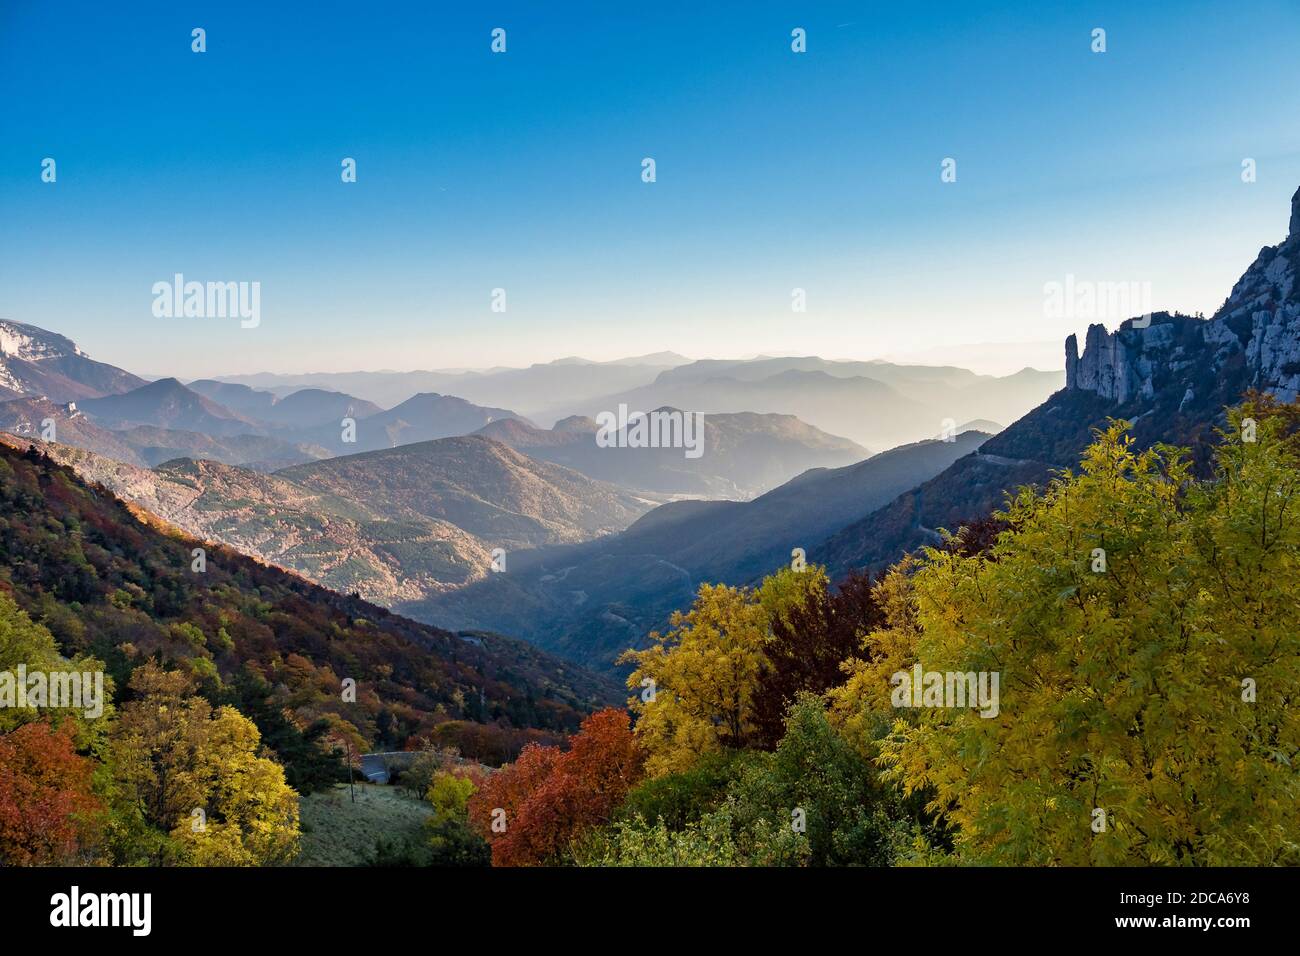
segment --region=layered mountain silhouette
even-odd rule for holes
[[[682,448],[604,447],[597,443],[598,426],[594,419],[578,416],[563,419],[546,431],[517,419],[499,419],[476,432],[499,441],[534,458],[561,464],[595,478],[646,491],[718,498],[747,498],[771,488],[811,467],[836,467],[866,458],[869,452],[851,441],[827,434],[790,415],[741,413],[704,416],[702,454],[699,458],[687,458]],[[670,413],[678,410],[665,408],[650,410]]]
[[[469,434],[496,420],[519,417],[515,412],[502,408],[480,406],[459,397],[434,393],[421,393],[386,411],[380,411],[359,421],[355,445],[350,451],[365,451],[423,442]]]
[[[282,397],[246,386],[209,380],[200,380],[189,383],[188,388],[251,420],[267,425],[291,428],[308,428],[328,425],[337,427],[344,417],[365,418],[384,411],[378,405],[345,393],[315,388],[305,388]]]
[[[426,601],[398,606],[418,619],[462,622],[467,627],[499,628],[596,668],[609,668],[622,649],[639,644],[651,629],[663,627],[672,611],[689,605],[700,582],[748,583],[791,561],[794,548],[808,549],[839,528],[941,470],[987,441],[987,434],[967,431],[948,442],[931,440],[898,448],[846,467],[813,469],[750,502],[687,500],[666,504],[648,513],[624,532],[575,546],[542,548],[517,554],[505,574],[495,574],[466,588],[434,594]]]
[[[243,385],[207,380],[192,382],[190,388],[236,411],[256,428],[290,442],[325,449],[327,454],[345,455],[468,434],[491,422],[519,416],[505,408],[480,406],[455,396],[421,392],[387,411],[371,402],[343,392],[308,387],[282,396]]]
[[[690,361],[670,351],[606,362],[595,362],[573,356],[522,368],[500,368],[464,371],[361,372],[284,375],[269,373],[222,377],[221,381],[242,384],[279,393],[311,387],[337,390],[361,396],[384,407],[395,406],[420,393],[450,393],[475,403],[507,405],[532,418],[535,411],[558,405],[565,409],[555,417],[561,417],[600,396],[633,388],[652,382],[661,371]]]
[[[1022,391],[1040,397],[1056,374],[1031,371],[997,380],[951,367],[900,366],[882,362],[829,362],[815,357],[693,362],[669,352],[604,362],[572,357],[519,369],[441,372],[326,374],[300,377],[295,385],[272,384],[290,376],[246,375],[247,382],[203,378],[185,385],[172,377],[150,382],[87,358],[66,337],[10,322],[6,342],[26,375],[0,394],[66,406],[78,395],[78,406],[42,410],[60,424],[60,440],[125,463],[150,467],[178,458],[204,459],[268,472],[302,463],[480,432],[529,455],[654,498],[681,496],[744,499],[763,493],[811,467],[835,467],[865,458],[869,449],[841,435],[871,429],[885,447],[901,436],[928,438],[970,412],[1004,413],[1023,402]],[[627,398],[631,411],[707,410],[703,456],[687,458],[680,449],[598,447],[594,414],[617,409],[618,398]],[[21,430],[35,426],[33,409],[16,406],[0,411],[0,425]],[[544,411],[543,428],[499,396],[522,401],[526,410],[564,400],[564,415]],[[389,409],[334,383],[405,395]],[[681,390],[691,402],[638,404],[655,390]],[[942,394],[955,413],[946,417],[909,394]],[[844,427],[829,431],[789,412],[803,407]],[[83,376],[45,394],[57,368]],[[455,385],[458,394],[424,390],[408,395],[408,388],[432,382]],[[590,415],[571,414],[582,403],[593,404]],[[41,363],[44,378],[29,372]]]
[[[382,404],[393,404],[419,392],[449,393],[475,403],[507,407],[544,430],[570,416],[593,418],[622,404],[646,412],[664,406],[714,415],[736,413],[789,414],[820,430],[877,451],[940,433],[944,422],[981,418],[1004,422],[1018,418],[1063,384],[1063,372],[1026,369],[1009,376],[993,377],[950,366],[905,365],[881,361],[830,361],[813,356],[691,361],[669,352],[615,361],[598,363],[572,357],[519,369],[449,372],[324,373],[304,376],[259,375],[222,377],[227,381],[280,392],[308,386],[340,390]]]
[[[1063,374],[1026,369],[1007,377],[982,376],[959,368],[897,365],[885,362],[834,362],[814,357],[726,361],[706,360],[664,371],[651,383],[628,391],[602,396],[576,409],[552,407],[538,411],[534,417],[545,422],[561,412],[572,414],[575,410],[589,416],[625,404],[637,410],[668,406],[713,414],[746,412],[790,414],[825,432],[845,437],[871,449],[887,448],[939,434],[946,422],[957,423],[974,417],[1006,422],[1018,418],[1060,386]]]
[[[263,434],[266,430],[249,419],[188,389],[174,378],[166,378],[145,384],[128,392],[82,401],[78,407],[98,423],[111,428],[144,426],[200,432],[221,437],[243,434]]]

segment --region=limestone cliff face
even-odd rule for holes
[[[1264,248],[1211,320],[1166,313],[1154,315],[1148,328],[1135,327],[1132,318],[1112,333],[1100,325],[1091,325],[1080,357],[1076,336],[1068,337],[1065,348],[1066,388],[1090,391],[1123,405],[1137,399],[1150,399],[1161,389],[1184,388],[1184,402],[1192,400],[1195,384],[1223,374],[1241,378],[1241,388],[1252,387],[1275,394],[1280,400],[1293,401],[1300,391],[1300,235],[1300,189],[1292,199],[1288,238],[1279,245]]]

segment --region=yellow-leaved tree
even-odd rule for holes
[[[1004,516],[1010,526],[988,553],[969,556],[929,549],[914,575],[891,580],[895,599],[890,627],[870,635],[848,683],[834,694],[835,714],[907,791],[932,794],[931,808],[956,824],[955,855],[970,862],[1025,865],[1252,865],[1300,862],[1300,720],[1294,708],[1300,695],[1300,462],[1294,410],[1259,401],[1230,413],[1213,480],[1195,481],[1181,453],[1165,446],[1136,452],[1122,423],[1113,424],[1085,453],[1080,474],[1065,473],[1043,493],[1020,492]],[[889,680],[916,664],[926,673],[997,672],[1001,691],[996,716],[951,704],[896,710]],[[874,743],[862,740],[890,716],[893,728]]]
[[[727,748],[745,747],[754,732],[754,695],[766,662],[763,648],[771,637],[772,622],[786,616],[790,607],[808,600],[809,594],[828,585],[824,569],[811,566],[798,571],[788,567],[765,579],[759,589],[702,584],[690,611],[673,613],[667,634],[651,633],[649,647],[642,651],[628,650],[618,661],[636,665],[626,684],[634,693],[629,702],[637,716],[635,735],[647,752],[646,771],[652,777],[689,769],[701,755]]]
[[[205,699],[191,695],[192,683],[186,674],[163,670],[151,662],[136,669],[128,685],[138,697],[123,706],[110,738],[110,752],[118,799],[127,800],[155,835],[145,845],[153,865],[246,866],[288,862],[296,855],[299,836],[298,795],[285,781],[283,769],[274,761],[259,755],[260,735],[255,725],[231,706],[214,709]]]
[[[636,735],[649,754],[645,768],[651,777],[686,770],[699,755],[726,747],[742,747],[750,727],[751,702],[763,661],[762,646],[767,636],[766,618],[762,607],[745,588],[703,584],[690,611],[674,613],[667,634],[651,633],[651,646],[642,651],[627,651],[618,661],[637,665],[627,682],[634,695],[629,702],[637,714]]]

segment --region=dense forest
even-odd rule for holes
[[[0,857],[9,863],[266,864],[292,860],[299,833],[297,796],[341,780],[340,748],[399,745],[421,751],[401,781],[432,807],[421,853],[378,854],[373,862],[457,865],[1260,865],[1300,863],[1300,724],[1291,705],[1299,689],[1300,407],[1253,396],[1229,413],[1206,475],[1183,448],[1138,445],[1122,421],[1097,434],[1076,470],[1063,470],[1044,488],[1022,488],[993,516],[967,525],[874,578],[860,572],[834,583],[818,565],[783,567],[752,588],[703,584],[693,604],[642,649],[626,652],[628,708],[536,683],[540,667],[522,649],[510,664],[455,635],[416,626],[347,597],[323,605],[309,584],[219,550],[205,572],[191,571],[193,542],[152,529],[34,453],[1,457],[0,666],[108,671],[112,702],[101,719],[0,710]],[[358,675],[356,703],[339,695],[343,675]]]

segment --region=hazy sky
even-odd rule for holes
[[[694,358],[789,353],[855,358],[954,351],[967,342],[1025,343],[1028,356],[1088,325],[1087,316],[1045,314],[1044,283],[1066,280],[1147,283],[1153,307],[1212,312],[1262,245],[1281,240],[1300,175],[1300,8],[1294,2],[1041,4],[687,3],[316,3],[0,2],[0,316],[66,333],[95,357],[142,372],[190,377],[223,373],[525,364],[575,354],[601,360],[671,348]],[[193,281],[260,281],[261,325],[251,330],[228,318],[155,318],[151,286],[180,272]],[[356,158],[357,183],[340,182],[342,158]],[[191,52],[192,28],[207,30],[207,53]],[[792,28],[807,30],[807,53],[791,52]],[[941,161],[957,159],[957,182],[941,183]],[[506,29],[507,53],[491,53],[491,32]],[[43,158],[57,160],[57,182],[41,182]],[[492,289],[505,288],[507,312],[490,311]],[[806,289],[807,312],[791,311],[792,288]],[[642,183],[642,158],[655,158],[657,182]],[[1242,183],[1242,159],[1255,159],[1258,181]],[[1106,29],[1106,53],[1091,52],[1095,27]]]

